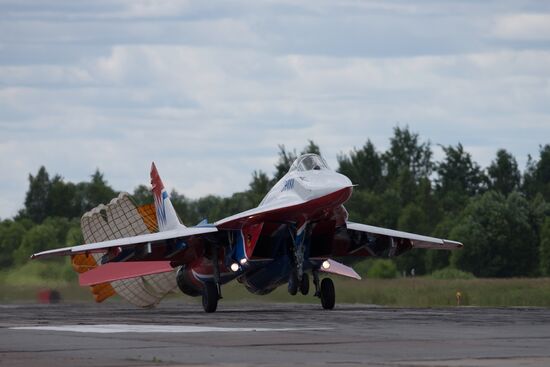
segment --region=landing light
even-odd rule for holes
[[[322,268],[326,270],[330,268],[330,262],[326,260],[324,262],[323,260],[322,267]]]
[[[239,270],[240,266],[236,263],[232,263],[230,267],[233,272],[237,272]]]
[[[242,258],[240,261],[240,262],[241,265],[245,265],[247,263],[247,259],[246,258]]]

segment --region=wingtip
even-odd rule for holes
[[[446,245],[454,246],[454,248],[458,249],[462,249],[464,247],[463,243],[456,241],[448,240],[444,239],[446,240],[443,240],[443,244]]]

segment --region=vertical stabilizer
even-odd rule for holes
[[[151,168],[151,182],[159,230],[159,231],[163,231],[175,229],[179,227],[186,227],[181,224],[174,208],[171,202],[167,192],[158,173],[156,166],[153,161]]]

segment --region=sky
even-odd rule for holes
[[[0,218],[12,217],[23,205],[29,173],[35,174],[41,165],[73,182],[87,181],[97,168],[116,190],[132,191],[138,184],[148,184],[151,161],[155,161],[166,186],[194,199],[209,194],[226,195],[247,189],[254,169],[273,174],[279,144],[300,151],[310,138],[318,144],[331,167],[337,167],[337,155],[362,147],[369,138],[381,152],[387,148],[395,126],[407,127],[433,146],[436,161],[443,157],[440,146],[462,143],[482,167],[489,165],[500,147],[514,153],[522,169],[529,155],[538,156],[539,145],[550,143],[550,1],[421,1],[324,1],[151,1],[137,0],[101,1],[0,0]]]

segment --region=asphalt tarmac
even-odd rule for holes
[[[516,308],[498,309],[465,307],[436,309],[415,309],[391,308],[362,305],[337,305],[333,311],[323,311],[319,305],[289,304],[220,304],[216,314],[204,314],[200,305],[169,300],[155,309],[141,310],[119,302],[100,304],[86,303],[47,305],[0,305],[0,366],[233,366],[358,366],[550,366],[550,309]]]

